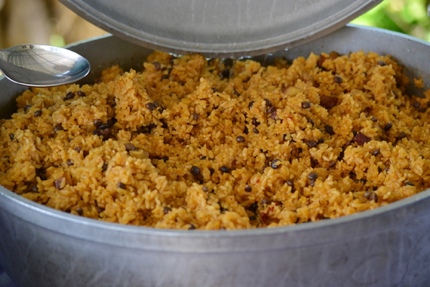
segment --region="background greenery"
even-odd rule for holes
[[[391,30],[411,35],[425,40],[430,42],[430,19],[427,13],[427,4],[428,0],[384,0],[383,2],[371,10],[351,22],[358,24],[377,27]]]

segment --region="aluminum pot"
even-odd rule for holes
[[[5,189],[0,187],[0,263],[17,286],[270,286],[430,286],[430,190],[374,210],[359,213],[341,218],[278,228],[230,231],[190,231],[164,230],[107,223],[63,213],[27,200]],[[430,47],[427,43],[405,36],[382,30],[352,26],[348,26],[322,38],[294,49],[260,57],[263,62],[278,56],[292,58],[312,52],[335,51],[342,53],[359,50],[373,51],[391,54],[401,62],[413,77],[430,75],[430,67],[426,60],[430,58]],[[95,78],[100,70],[116,62],[126,67],[139,66],[149,50],[111,36],[107,36],[76,44],[70,47],[90,60],[94,71],[88,80]],[[3,117],[8,117],[14,108],[14,97],[24,89],[3,79],[0,83],[0,112]],[[425,78],[425,86],[429,86],[429,81]],[[422,92],[411,88],[414,93]]]

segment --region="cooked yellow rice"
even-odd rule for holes
[[[357,52],[342,56],[334,53],[297,58],[291,63],[280,59],[267,68],[252,60],[234,61],[208,60],[199,55],[187,55],[178,58],[156,51],[147,58],[142,72],[131,71],[125,72],[116,66],[104,71],[100,81],[92,85],[71,85],[49,88],[32,88],[17,98],[18,111],[9,119],[1,120],[0,151],[0,184],[31,200],[73,214],[112,222],[161,228],[190,229],[236,229],[280,226],[339,217],[385,205],[430,188],[430,148],[429,93],[406,95],[405,88],[409,81],[421,82],[419,79],[407,79],[400,66],[391,57],[371,53]]]

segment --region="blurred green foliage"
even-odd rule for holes
[[[352,23],[369,26],[377,27],[391,30],[411,35],[415,37],[430,41],[430,18],[427,14],[427,0],[385,0],[374,8],[356,19]]]

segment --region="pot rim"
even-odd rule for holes
[[[430,188],[419,193],[374,209],[364,211],[336,218],[324,220],[270,228],[259,228],[231,230],[191,230],[169,229],[156,228],[115,223],[75,215],[62,211],[34,202],[19,195],[1,186],[0,187],[0,198],[7,199],[17,205],[38,213],[56,218],[65,222],[80,224],[93,227],[98,228],[121,232],[128,232],[142,234],[156,234],[160,236],[184,235],[192,237],[197,236],[227,236],[231,237],[240,236],[249,236],[275,234],[311,230],[358,221],[362,219],[370,218],[390,212],[394,211],[399,208],[409,206],[426,199],[430,198]]]
[[[262,236],[270,236],[283,235],[297,233],[304,233],[315,232],[319,230],[326,229],[331,226],[348,225],[355,223],[361,226],[363,219],[367,224],[377,218],[389,213],[395,213],[402,210],[396,218],[400,221],[394,222],[390,225],[377,226],[381,230],[391,228],[392,224],[397,224],[411,219],[410,215],[403,217],[402,214],[410,212],[408,207],[406,211],[401,207],[412,206],[421,203],[426,200],[430,200],[430,189],[425,190],[417,194],[401,200],[374,209],[332,219],[271,228],[261,228],[234,230],[212,230],[208,231],[204,230],[188,230],[164,229],[129,225],[107,222],[94,219],[77,216],[45,206],[27,199],[15,193],[0,186],[0,209],[8,210],[12,214],[19,217],[24,220],[61,233],[69,234],[66,227],[59,231],[41,219],[46,219],[50,218],[59,222],[63,225],[66,224],[85,226],[87,230],[94,229],[101,230],[104,232],[112,232],[126,234],[134,234],[144,236],[154,236],[158,238],[162,237],[197,238],[209,238],[214,239]],[[368,27],[364,27],[359,25],[349,24],[344,29],[352,29],[367,30],[394,36],[422,44],[430,48],[430,44],[422,40],[406,35],[400,33],[378,28]],[[70,44],[67,47],[73,50],[76,47],[99,40],[115,36],[110,34],[106,34]],[[84,238],[88,240],[104,242],[103,239],[96,239],[86,235],[76,234],[72,236]],[[14,212],[18,209],[29,210],[36,217],[30,216],[24,216],[27,212]],[[358,231],[376,227],[376,222],[373,226],[363,227]],[[276,244],[275,246],[267,248],[277,248]],[[420,213],[413,215],[418,217]],[[376,229],[371,229],[374,233]]]

